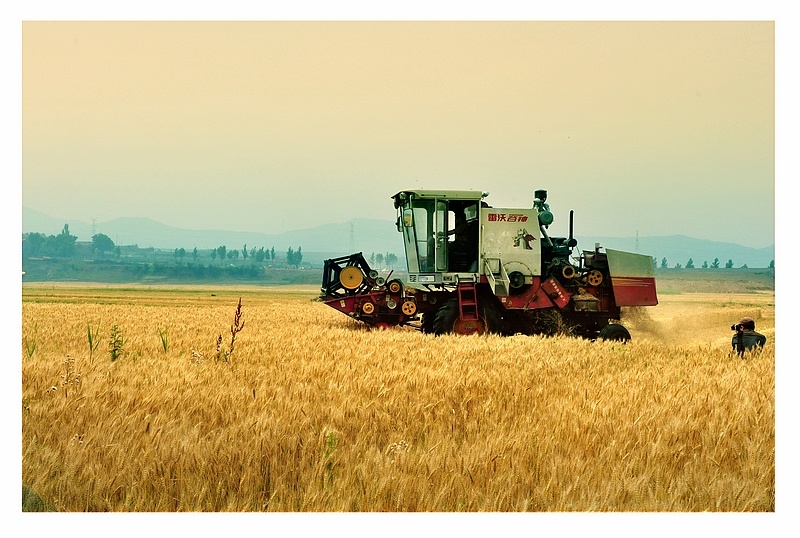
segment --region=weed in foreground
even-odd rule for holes
[[[99,341],[98,337],[99,333],[99,328],[94,328],[89,324],[87,324],[87,337],[89,349],[89,359],[91,363],[94,353],[99,345]]]
[[[115,323],[112,327],[109,343],[109,352],[112,362],[116,361],[122,354],[124,350],[125,340],[121,330]]]
[[[228,350],[221,349],[223,340],[222,334],[219,334],[216,343],[216,356],[218,361],[228,362],[231,358],[234,351],[236,335],[244,328],[245,323],[242,319],[242,305],[241,298],[240,296],[238,303],[233,322],[230,329],[231,337],[230,344]]]

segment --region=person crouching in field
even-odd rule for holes
[[[761,350],[766,342],[766,336],[755,331],[755,323],[753,319],[748,317],[744,317],[738,323],[730,328],[736,332],[732,338],[732,348],[736,351],[738,355],[743,357],[746,351],[755,350]]]

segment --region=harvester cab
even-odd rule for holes
[[[550,237],[548,230],[554,219],[547,203],[547,190],[535,190],[532,207],[523,209],[493,208],[485,202],[488,193],[477,191],[433,190],[405,190],[393,195],[397,216],[396,225],[403,238],[408,268],[408,281],[392,280],[387,282],[370,268],[360,253],[325,261],[321,299],[329,305],[368,324],[383,327],[409,324],[434,334],[452,332],[463,334],[494,332],[503,334],[567,332],[591,338],[629,339],[631,334],[618,322],[622,306],[657,305],[653,259],[648,256],[595,247],[594,251],[584,251],[575,259],[572,211],[570,216],[568,237]]]

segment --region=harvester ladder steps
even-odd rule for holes
[[[459,316],[461,320],[479,320],[477,303],[476,284],[474,283],[459,283],[457,288],[459,307]]]
[[[484,258],[485,274],[492,290],[495,295],[504,296],[509,294],[510,284],[510,279],[500,259],[498,258]],[[496,262],[499,272],[495,273],[492,266],[492,262]]]

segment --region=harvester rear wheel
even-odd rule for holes
[[[612,323],[602,328],[599,333],[599,339],[604,340],[608,340],[626,342],[631,340],[631,336],[628,330],[623,325]]]

